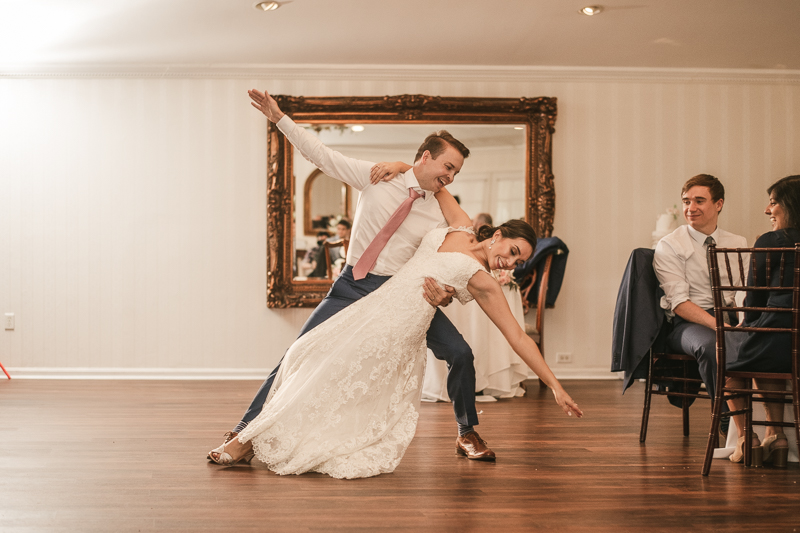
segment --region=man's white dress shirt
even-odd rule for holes
[[[671,318],[674,314],[674,309],[683,302],[690,301],[703,309],[714,308],[707,258],[707,246],[705,242],[708,236],[687,225],[683,225],[661,239],[656,246],[653,264],[658,280],[665,294],[661,301],[661,306]],[[718,248],[734,248],[747,246],[746,238],[717,228],[711,235]],[[734,278],[733,285],[742,285],[738,270],[738,265],[731,265]],[[727,278],[726,268],[721,264],[721,278],[724,282]],[[725,293],[725,299],[730,303],[734,295]],[[749,265],[744,265],[746,275]]]
[[[425,196],[413,202],[410,213],[384,247],[370,273],[385,276],[394,275],[414,254],[424,236],[432,229],[448,226],[433,192],[421,189],[412,169],[390,181],[372,185],[369,180],[370,170],[374,163],[350,158],[325,146],[317,137],[300,127],[286,115],[276,124],[292,145],[309,161],[329,176],[348,184],[360,191],[352,228],[346,263],[354,267],[364,251],[401,203],[409,196],[408,189],[413,188]]]

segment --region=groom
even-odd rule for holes
[[[418,150],[412,169],[394,179],[382,180],[394,176],[369,162],[349,158],[327,147],[284,114],[269,93],[250,90],[251,104],[273,122],[302,155],[328,175],[350,185],[361,192],[354,218],[346,266],[333,284],[329,292],[304,325],[299,336],[303,335],[338,312],[379,287],[401,268],[414,254],[422,239],[430,230],[447,225],[434,194],[454,180],[470,150],[444,130],[428,136]],[[459,431],[456,443],[457,452],[475,460],[494,461],[495,455],[472,427],[479,424],[475,407],[475,374],[472,350],[442,311],[438,307],[427,334],[427,344],[437,358],[448,363],[448,392],[453,404]],[[240,423],[226,435],[226,442],[237,435],[260,413],[279,367],[280,362],[261,387]],[[453,295],[452,288],[443,289],[430,278],[424,285],[424,299],[434,307],[451,302]],[[392,226],[390,219],[401,204],[411,206],[401,223],[387,236],[385,226]]]

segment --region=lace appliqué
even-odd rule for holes
[[[298,474],[310,471],[321,472],[337,478],[360,478],[391,472],[397,467],[415,433],[426,359],[426,332],[436,310],[422,298],[422,283],[427,276],[454,287],[459,300],[471,297],[466,289],[467,281],[482,267],[475,259],[460,253],[436,253],[449,230],[440,227],[425,237],[414,257],[380,289],[346,308],[296,341],[286,354],[263,411],[238,435],[241,442],[252,441],[256,456],[278,474]]]
[[[457,227],[448,227],[447,229],[447,233],[457,232],[455,231],[465,232],[470,234],[475,235],[475,232],[473,227],[467,226],[461,226]]]

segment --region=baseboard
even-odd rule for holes
[[[606,368],[561,368],[557,366],[550,368],[559,380],[620,380],[624,377],[622,373],[615,373],[610,371]]]
[[[272,369],[268,368],[224,368],[220,369],[198,368],[97,368],[93,367],[77,368],[52,367],[48,368],[24,367],[9,367],[7,369],[13,379],[64,379],[95,380],[255,380],[262,381],[268,376]]]
[[[86,380],[260,380],[267,378],[272,369],[266,368],[246,368],[240,369],[226,368],[104,368],[88,367],[84,368],[56,367],[7,367],[13,379],[63,379]],[[587,368],[563,369],[552,369],[559,380],[599,380],[622,379],[622,374],[609,372],[606,368]],[[0,373],[0,378],[6,377]]]

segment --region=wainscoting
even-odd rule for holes
[[[683,181],[702,171],[720,176],[728,191],[720,225],[753,240],[770,227],[763,213],[767,186],[780,177],[800,172],[800,74],[793,72],[747,72],[679,70],[354,67],[283,66],[274,68],[164,69],[156,68],[68,69],[7,74],[0,77],[0,191],[0,313],[16,313],[16,330],[0,332],[0,361],[12,371],[34,368],[271,369],[293,340],[310,311],[266,309],[266,155],[264,118],[251,108],[245,91],[252,86],[293,95],[375,95],[413,93],[453,96],[556,96],[558,101],[553,167],[557,195],[555,232],[572,250],[557,308],[548,311],[547,355],[557,374],[568,375],[610,367],[611,323],[618,285],[631,248],[649,245],[657,216],[677,203]],[[555,365],[556,353],[573,353],[572,365]]]

